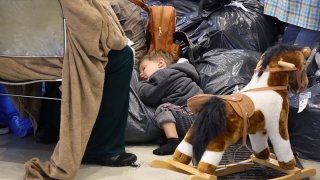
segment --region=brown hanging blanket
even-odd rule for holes
[[[62,7],[64,18],[66,19],[67,33],[67,49],[63,58],[20,58],[0,57],[0,79],[10,81],[20,81],[40,79],[53,79],[62,78],[62,94],[61,117],[60,140],[56,146],[50,161],[42,162],[39,158],[34,158],[25,163],[25,168],[26,172],[25,179],[46,179],[49,177],[56,179],[73,179],[78,169],[94,123],[97,116],[102,96],[102,92],[104,80],[104,68],[108,62],[107,54],[111,49],[118,50],[122,49],[127,43],[126,38],[117,18],[108,2],[104,0],[59,0]],[[39,114],[39,109],[40,102],[35,100],[25,99],[20,101],[19,109],[24,111],[31,116],[35,125]],[[10,92],[18,88],[24,91],[28,91],[35,95],[34,90],[40,87],[37,85],[29,85],[26,87],[8,87]]]

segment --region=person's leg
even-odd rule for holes
[[[294,44],[298,35],[301,30],[301,28],[297,26],[289,24],[288,23],[287,27],[286,27],[282,38],[282,42],[285,43]]]
[[[307,29],[302,28],[297,37],[294,43],[300,46],[301,47],[307,47],[314,48],[312,47],[316,44],[314,43],[320,42],[320,31],[315,31]]]
[[[172,113],[169,109],[171,107],[176,107],[175,105],[168,103],[166,103],[161,105],[156,109],[155,113],[155,117],[154,119],[159,127],[164,131],[166,138],[166,142],[160,145],[160,147],[154,150],[152,154],[159,155],[169,155],[174,153],[174,151],[178,145],[179,144],[179,140],[178,135],[176,128],[176,122],[174,117]]]
[[[163,121],[159,121],[160,120],[159,115],[157,116],[159,122],[157,123],[161,123],[160,126],[162,128],[166,135],[167,140],[166,144],[162,145],[157,149],[153,151],[154,154],[159,155],[166,155],[173,154],[180,141],[179,142],[179,137],[184,137],[186,133],[189,129],[191,126],[193,122],[193,116],[191,112],[187,107],[183,107],[175,106],[173,108],[169,104],[168,108],[169,107],[170,111],[166,111],[164,112],[168,114],[167,115],[162,117],[166,117],[168,119],[163,118]],[[170,122],[170,118],[172,119]]]
[[[165,133],[167,139],[172,138],[178,138],[178,134],[176,130],[176,126],[175,123],[171,122],[166,122],[168,123],[162,123],[161,126],[161,130],[162,128]]]
[[[153,154],[158,155],[168,155],[173,154],[180,141],[179,142],[178,134],[176,130],[176,126],[175,123],[171,122],[170,123],[170,119],[168,122],[165,122],[160,125],[164,132],[165,132],[166,138],[167,139],[166,143],[162,145],[158,148],[153,151]]]
[[[96,163],[109,166],[116,166],[131,165],[129,164],[121,164],[121,161],[132,161],[136,161],[136,156],[125,152],[125,131],[128,113],[129,101],[129,91],[130,81],[134,63],[132,50],[128,46],[119,51],[115,50],[110,51],[108,56],[109,62],[106,68],[104,90],[99,113],[91,134],[86,150],[84,158],[84,162],[91,163]],[[117,164],[111,164],[115,162]]]
[[[35,137],[36,142],[42,144],[46,144],[55,143],[59,140],[60,122],[61,109],[60,111],[61,103],[61,101],[45,100],[43,100],[41,105],[39,121],[38,126],[36,130]],[[47,82],[49,83],[45,83],[45,91],[44,96],[46,97],[61,98],[61,92],[59,88],[61,84],[61,82]]]

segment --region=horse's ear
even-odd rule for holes
[[[311,53],[311,49],[308,47],[304,47],[302,51],[303,54],[305,58],[308,58],[309,57]]]

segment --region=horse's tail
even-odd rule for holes
[[[191,140],[193,148],[193,151],[194,157],[197,163],[200,161],[203,154],[210,140],[219,135],[225,129],[227,120],[226,113],[226,107],[225,103],[222,99],[215,96],[204,105],[202,109],[197,116],[193,126]]]

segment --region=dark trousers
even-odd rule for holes
[[[107,157],[121,154],[125,152],[125,130],[127,121],[129,102],[129,95],[130,81],[132,73],[134,61],[133,58],[133,53],[130,47],[126,46],[123,50],[113,50],[108,53],[109,62],[106,68],[104,90],[99,112],[88,143],[85,154],[86,157]]]
[[[288,25],[285,30],[283,37],[283,42],[286,43],[296,44],[300,46],[301,47],[305,47],[307,46],[311,48],[313,47],[315,43],[320,42],[320,31],[316,31],[303,28],[293,25],[289,24]]]
[[[109,61],[105,69],[105,78],[103,94],[99,112],[89,140],[85,154],[86,157],[99,157],[103,156],[105,157],[117,155],[123,153],[125,150],[125,130],[127,121],[129,101],[129,91],[130,81],[132,73],[134,61],[133,60],[133,53],[130,47],[127,46],[123,49],[119,51],[115,50],[110,51],[108,55]],[[49,100],[47,101],[43,101],[41,109],[39,126],[36,135],[37,141],[41,143],[49,143],[58,141],[59,137],[60,119],[60,110],[61,102]],[[61,93],[59,89],[60,83],[47,83],[45,96],[52,97],[61,97]]]

